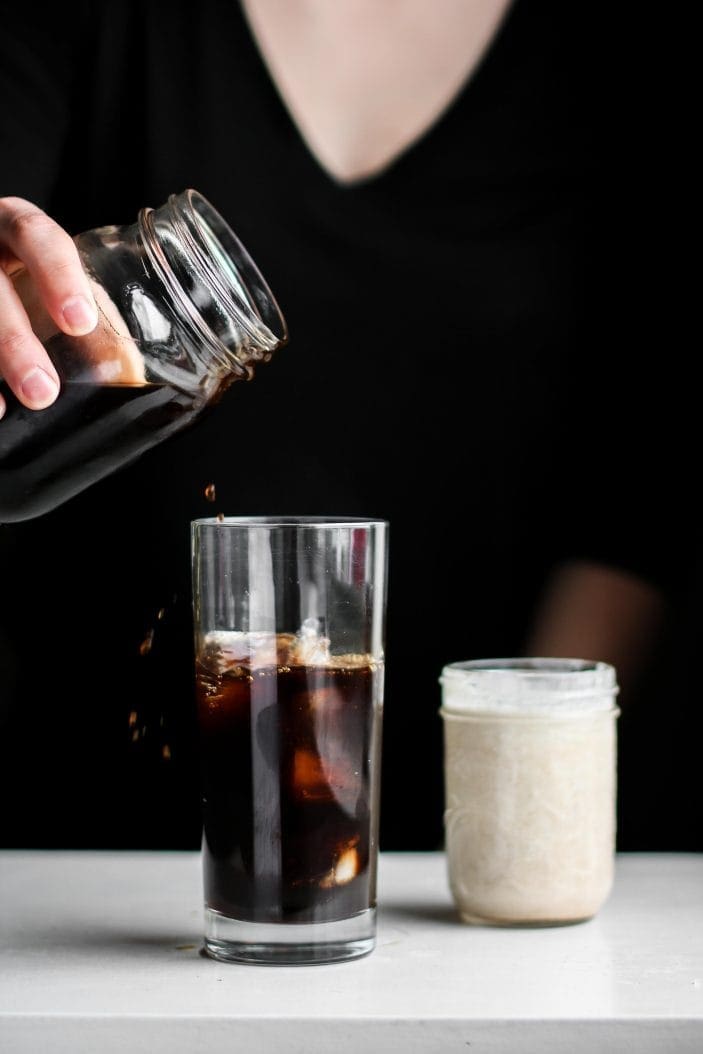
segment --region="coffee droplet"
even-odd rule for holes
[[[154,630],[150,629],[142,641],[139,646],[139,651],[140,655],[145,656],[151,651],[153,645],[154,635]]]
[[[164,744],[162,748],[162,758],[165,760],[171,760],[171,752],[169,744]]]
[[[138,717],[137,713],[138,712],[134,710],[130,712],[128,722],[130,728],[136,726]]]
[[[204,495],[207,501],[214,502],[216,499],[216,489],[214,483],[209,483],[204,490]]]
[[[157,618],[158,620],[162,620],[164,618],[166,611],[164,607],[163,607],[161,608],[160,608],[157,614]]]
[[[223,523],[225,518],[223,513],[218,513],[216,518],[218,522]]]

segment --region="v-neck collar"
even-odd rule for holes
[[[256,68],[271,94],[272,101],[308,166],[325,185],[342,193],[347,193],[381,184],[397,170],[423,152],[445,127],[454,121],[469,91],[475,91],[478,84],[484,80],[498,60],[497,57],[504,48],[506,40],[511,34],[520,0],[511,1],[481,59],[448,103],[430,124],[375,173],[352,180],[339,180],[323,164],[312,149],[290,109],[271,71],[241,2],[237,0],[236,5],[242,32]]]

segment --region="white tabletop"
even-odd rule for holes
[[[573,926],[542,929],[503,929],[469,926],[457,921],[448,891],[443,854],[383,854],[380,865],[378,945],[368,958],[342,964],[296,968],[221,964],[201,956],[201,889],[199,856],[186,853],[0,852],[0,1049],[4,1054],[54,1052],[217,1054],[227,1051],[356,1054],[363,1052],[503,1051],[696,1052],[703,1051],[703,855],[626,855],[618,858],[616,885],[609,901],[593,921]]]

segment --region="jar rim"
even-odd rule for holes
[[[250,316],[243,313],[238,303],[229,298],[232,307],[243,327],[266,346],[272,349],[288,341],[287,324],[273,293],[250,253],[219,212],[203,194],[189,187],[180,194],[169,196],[169,203],[174,211],[184,216],[190,225],[194,225],[208,249],[222,249],[226,261],[233,261],[244,286],[239,283],[237,292],[242,295],[253,312]],[[227,296],[227,290],[222,287],[219,274],[208,268],[212,280],[220,286],[220,292]],[[202,257],[201,261],[207,268],[207,259]]]
[[[138,222],[144,246],[152,264],[197,336],[209,346],[224,366],[243,376],[252,376],[252,362],[269,358],[273,351],[288,342],[287,324],[275,297],[249,252],[222,216],[206,198],[190,187],[179,194],[170,194],[167,203],[156,210],[145,206],[139,213]],[[194,304],[186,289],[193,270],[206,285],[216,307],[215,318],[233,320],[237,330],[247,336],[246,350],[238,340],[232,342],[225,333],[227,328],[214,327]]]
[[[439,679],[444,693],[443,707],[448,712],[552,712],[558,709],[597,710],[610,708],[618,691],[615,667],[605,662],[573,658],[526,657],[516,658],[482,659],[451,663],[443,668]]]
[[[477,659],[453,662],[446,665],[443,670],[443,674],[452,671],[467,671],[500,677],[505,674],[517,673],[528,679],[532,678],[578,674],[604,673],[611,670],[614,676],[614,667],[604,662],[574,658],[532,657],[511,657],[505,658]]]

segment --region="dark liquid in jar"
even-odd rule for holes
[[[136,457],[155,444],[191,422],[200,408],[193,397],[168,385],[147,383],[114,385],[65,380],[55,404],[38,412],[25,408],[1,381],[0,388],[7,405],[6,415],[0,420],[0,523],[29,519],[43,514]]]
[[[372,783],[372,756],[379,748],[381,667],[375,663],[356,666],[268,666],[254,669],[241,664],[217,673],[201,656],[196,675],[202,758],[205,893],[207,906],[233,919],[263,922],[323,922],[347,918],[375,904],[375,882],[371,862],[376,840],[377,811],[372,804],[378,789]]]

